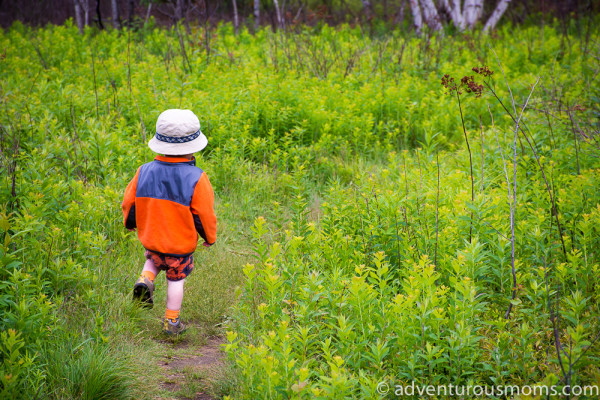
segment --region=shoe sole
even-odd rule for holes
[[[133,295],[134,300],[140,301],[145,307],[149,308],[153,308],[153,300],[150,292],[146,284],[141,283],[134,286]]]

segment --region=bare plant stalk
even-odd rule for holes
[[[439,153],[436,152],[437,179],[437,183],[436,206],[436,239],[435,243],[434,264],[434,269],[437,273],[437,259],[438,239],[439,217],[439,203],[440,181],[439,158]]]
[[[511,186],[508,174],[506,167],[506,162],[500,145],[498,139],[497,133],[495,127],[493,116],[490,109],[488,104],[488,110],[490,114],[495,137],[502,159],[503,166],[505,177],[507,183],[507,187],[509,203],[510,214],[511,230],[511,236],[510,240],[511,244],[511,265],[513,273],[513,288],[516,287],[515,262],[514,264],[514,215],[513,200],[511,190]],[[509,310],[507,311],[507,315],[510,311],[513,303],[509,303]],[[513,289],[513,295],[516,293]],[[516,188],[515,191],[516,194]]]
[[[462,109],[462,105],[461,104],[459,91],[457,89],[456,94],[458,100],[461,119],[465,140],[469,154],[470,171],[471,187],[471,202],[474,203],[474,181],[473,170],[472,155],[468,138],[466,131]],[[469,244],[472,240],[473,216],[473,211],[471,211],[471,215],[469,235]]]
[[[13,158],[12,161],[11,194],[12,198],[10,202],[11,210],[14,210],[15,208],[19,208],[19,201],[17,197],[16,188],[16,178],[18,166],[18,161],[20,150],[20,146],[22,130],[21,128],[17,129],[13,128],[13,145],[12,154]],[[15,131],[15,130],[18,132],[18,137]]]
[[[92,67],[93,75],[94,87],[95,99],[96,109],[97,119],[99,119],[99,108],[98,103],[97,84],[96,80],[95,63],[94,49],[92,45],[91,47]]]
[[[558,307],[555,315],[554,309],[551,304],[551,298],[549,290],[548,277],[548,273],[545,258],[544,259],[545,279],[546,289],[548,301],[548,308],[550,313],[550,317],[553,327],[554,338],[555,346],[557,353],[558,362],[564,377],[566,379],[567,373],[566,375],[562,360],[561,351],[562,347],[560,341],[560,335],[559,328],[556,317],[558,313]],[[557,294],[558,297],[558,291]]]
[[[143,121],[139,106],[136,100],[135,102],[140,119],[142,134],[142,139],[144,144],[146,141],[146,130],[145,125]]]
[[[480,133],[481,153],[481,167],[480,188],[480,192],[483,193],[484,186],[483,182],[484,168],[484,156],[483,135],[483,126],[481,120],[481,115],[479,116],[480,128]]]
[[[400,267],[400,239],[398,225],[397,214],[397,210],[394,210],[394,216],[396,232],[397,255],[398,259],[398,267]]]
[[[518,118],[515,123],[513,149],[513,184],[512,201],[510,201],[510,193],[509,194],[511,223],[511,262],[513,282],[512,295],[512,300],[516,299],[517,284],[515,262],[514,263],[515,255],[515,235],[514,231],[515,225],[516,196],[517,182],[517,147],[519,127],[521,119],[535,88],[539,81],[539,76],[531,90],[521,110]],[[511,301],[505,314],[505,319],[508,319],[513,305],[512,301]],[[504,166],[505,172],[510,192],[510,183],[508,179],[508,176],[505,165]],[[504,163],[504,156],[503,159],[503,165]],[[492,116],[491,111],[490,114]]]
[[[422,170],[421,166],[420,161],[419,151],[415,152],[419,169],[419,187],[417,195],[417,216],[418,222],[421,228],[424,229],[426,237],[425,243],[425,252],[429,255],[429,249],[427,245],[429,242],[429,235],[427,222],[426,218],[424,224],[421,218],[420,207],[420,197],[423,192],[422,187]]]
[[[525,138],[529,146],[533,153],[543,178],[551,201],[552,208],[552,212],[555,218],[559,232],[559,236],[561,243],[564,257],[566,258],[566,248],[563,237],[562,230],[557,211],[553,194],[544,170],[539,159],[539,157],[530,139],[522,127],[518,127]],[[499,103],[515,123],[517,122],[514,101],[510,87],[507,82],[505,74],[498,57],[490,45],[490,49],[494,52],[499,66],[503,75],[511,97],[511,101],[513,105],[514,114],[510,112],[489,83],[484,81],[484,83],[497,100]]]
[[[132,91],[131,86],[131,71],[130,64],[130,44],[131,28],[129,25],[128,30],[128,34],[127,53],[127,63],[128,71],[127,75],[128,87],[130,94],[130,96]]]
[[[188,74],[188,70],[193,73],[193,71],[187,55],[183,38],[183,36],[180,31],[178,25],[175,26],[175,27],[179,42],[183,60],[184,71]],[[187,68],[185,68],[186,63],[187,64]]]
[[[573,117],[568,105],[567,106],[567,114],[569,117],[571,122],[571,126],[573,134],[574,140],[574,145],[576,157],[577,173],[577,175],[580,175],[580,165],[578,147],[578,136],[576,131],[574,122]]]
[[[203,13],[204,40],[206,55],[206,65],[209,66],[210,54],[211,51],[210,46],[210,41],[209,16],[208,2],[205,0],[203,2]]]

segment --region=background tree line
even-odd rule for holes
[[[479,24],[485,30],[492,28],[502,19],[518,24],[541,17],[557,18],[564,23],[567,19],[595,13],[600,7],[598,1],[588,0],[53,0],[0,0],[0,26],[7,27],[17,20],[29,25],[61,24],[71,17],[82,31],[86,25],[93,25],[103,29],[109,26],[116,28],[144,24],[152,15],[160,25],[169,25],[182,20],[184,24],[197,23],[205,25],[222,21],[231,21],[237,29],[241,25],[257,28],[262,25],[270,25],[275,29],[286,29],[292,25],[325,23],[333,25],[341,23],[370,23],[380,21],[390,25],[400,25],[420,32],[426,25],[432,30],[439,30],[445,25],[452,25],[458,30],[471,29]]]

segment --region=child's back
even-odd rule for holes
[[[212,188],[206,174],[199,168],[195,167],[195,160],[179,157],[169,157],[157,156],[155,160],[140,167],[132,183],[134,187],[127,187],[125,199],[135,198],[135,221],[137,225],[139,238],[145,248],[160,253],[178,256],[185,256],[193,253],[196,248],[198,233],[209,245],[216,241],[216,218],[213,211],[214,198]]]
[[[158,155],[155,160],[140,167],[126,189],[122,206],[125,226],[131,230],[138,229],[138,237],[146,250],[145,255],[147,259],[140,277],[134,286],[134,298],[140,300],[149,306],[153,306],[154,279],[160,270],[166,271],[168,285],[167,300],[167,309],[164,321],[164,330],[168,333],[179,333],[186,328],[179,321],[179,315],[183,294],[183,280],[193,271],[193,253],[197,247],[198,234],[204,239],[204,246],[211,246],[216,240],[216,217],[213,210],[214,196],[210,182],[205,172],[195,166],[195,160],[192,154],[206,146],[206,137],[200,132],[198,118],[189,110],[167,110],[160,115],[157,122],[157,134],[149,143],[152,150],[165,156]]]

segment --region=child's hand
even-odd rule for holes
[[[132,229],[128,228],[127,227],[128,231],[133,232],[137,231],[136,230],[136,228],[130,228]]]
[[[203,246],[208,248],[212,246],[212,245],[206,242],[205,243],[204,241]]]

